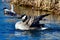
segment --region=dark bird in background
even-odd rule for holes
[[[12,3],[11,5],[11,9],[9,11],[9,9],[5,7],[3,8],[4,10],[4,14],[11,15],[11,16],[15,16],[18,15],[14,12],[14,8]]]

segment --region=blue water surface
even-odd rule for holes
[[[5,7],[10,8],[9,3],[4,2],[3,4],[1,0],[0,1],[0,40],[60,40],[60,24],[55,24],[53,23],[47,24],[44,26],[49,27],[53,29],[47,30],[42,30],[44,31],[38,30],[33,30],[27,31],[15,30],[15,24],[18,20],[19,22],[19,19],[13,17],[7,16],[4,15],[3,7],[4,8]]]

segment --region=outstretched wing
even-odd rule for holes
[[[46,14],[44,15],[38,16],[38,17],[34,19],[34,23],[37,22],[38,22],[44,18],[45,17],[51,14]]]
[[[40,26],[39,21],[43,19],[45,17],[51,14],[44,14],[46,15],[37,16],[39,17],[35,18],[31,26]]]

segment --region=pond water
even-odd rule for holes
[[[34,30],[26,31],[16,30],[15,27],[15,23],[20,20],[14,17],[6,16],[4,15],[4,11],[2,9],[5,7],[9,8],[9,3],[4,2],[3,4],[1,0],[0,1],[0,40],[60,40],[60,24],[55,24],[53,23],[47,24],[44,26],[49,27],[53,29],[47,30],[42,30],[44,31],[38,30]]]

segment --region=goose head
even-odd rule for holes
[[[8,10],[9,12],[8,8],[4,7],[3,9],[5,14],[6,13],[7,13]]]
[[[24,22],[26,21],[28,17],[27,16],[26,14],[22,14],[19,18],[20,19]]]
[[[3,8],[4,11],[8,11],[8,8],[6,7]]]
[[[3,10],[8,8],[4,7]]]

